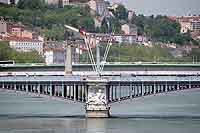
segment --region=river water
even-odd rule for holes
[[[86,119],[84,116],[84,105],[82,104],[66,101],[56,101],[51,99],[45,98],[40,98],[18,93],[2,91],[1,89],[0,94],[0,133],[47,133],[109,133],[162,133],[200,133],[200,90],[195,90],[175,92],[166,94],[161,94],[157,96],[151,96],[143,98],[136,99],[131,101],[129,100],[125,102],[117,103],[111,105],[111,113],[112,117],[108,119]]]

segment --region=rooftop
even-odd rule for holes
[[[19,41],[24,42],[43,42],[39,40],[35,40],[30,38],[24,37],[20,37],[12,36],[6,37],[0,36],[0,39],[6,41],[16,41],[21,42]]]

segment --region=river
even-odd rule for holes
[[[129,100],[125,102],[116,103],[111,105],[111,113],[112,117],[108,119],[86,119],[84,116],[84,106],[85,105],[68,101],[58,101],[46,98],[35,97],[19,93],[9,92],[0,90],[0,133],[48,133],[93,133],[162,133],[200,133],[200,90],[195,90],[174,92],[166,94],[161,94],[157,96],[151,96],[143,98],[136,99],[131,101]]]

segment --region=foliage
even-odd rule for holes
[[[133,23],[137,26],[138,30],[138,35],[143,35],[144,33],[144,28],[146,24],[145,25],[146,21],[146,17],[144,15],[140,15],[136,16],[136,14],[132,19],[132,23]]]
[[[82,7],[66,6],[63,8],[54,8],[50,7],[38,8],[34,8],[34,10],[31,9],[34,7],[30,7],[24,8],[22,7],[18,8],[13,6],[8,7],[2,6],[0,8],[0,16],[2,16],[6,18],[8,18],[15,22],[21,22],[26,25],[30,27],[34,28],[38,27],[47,31],[48,31],[47,35],[50,31],[52,33],[54,29],[63,29],[63,25],[66,24],[71,25],[77,28],[83,28],[87,30],[88,31],[94,31],[94,22],[92,17],[91,17],[89,12],[87,8]],[[59,33],[60,34],[52,34],[57,36],[52,36],[57,39],[63,39],[63,35]],[[31,0],[32,2],[36,0]]]
[[[191,57],[196,57],[199,62],[200,60],[200,49],[192,49],[191,53],[190,54]]]
[[[7,42],[0,42],[0,60],[8,60],[9,58],[9,53],[11,49],[9,47]]]
[[[142,15],[138,15],[133,17],[132,23],[136,24],[136,25],[138,28],[138,34],[141,35],[145,35],[149,37],[154,41],[156,42],[157,41],[166,43],[169,42],[180,44],[188,44],[195,43],[197,44],[191,37],[190,33],[182,34],[180,32],[181,27],[179,23],[175,21],[169,19],[165,16],[161,16],[159,15],[155,17],[153,15],[148,17]]]
[[[128,11],[123,5],[119,5],[116,10],[113,11],[114,17],[107,18],[111,24],[111,29],[109,29],[106,21],[103,22],[101,27],[95,29],[94,24],[94,20],[90,14],[89,7],[66,6],[63,8],[59,8],[51,5],[49,6],[45,5],[44,0],[19,0],[17,7],[13,6],[0,6],[0,16],[2,16],[16,22],[21,22],[29,27],[33,28],[42,29],[42,34],[49,38],[53,38],[57,40],[63,40],[63,33],[60,32],[63,31],[63,25],[66,24],[73,26],[77,28],[83,28],[87,31],[92,32],[101,32],[106,33],[110,32],[119,33],[121,32],[121,24],[128,21]],[[199,42],[192,39],[190,33],[182,34],[180,32],[180,24],[174,21],[170,20],[165,16],[161,16],[159,15],[155,17],[154,16],[134,15],[131,23],[136,25],[138,30],[138,35],[144,35],[150,38],[155,42],[164,42],[164,43],[168,42],[180,44],[193,44],[197,45],[200,44]]]
[[[13,60],[18,63],[40,63],[44,62],[43,58],[39,55],[37,51],[27,52],[18,52],[15,50],[9,47],[9,46],[8,42],[0,42],[0,60]]]
[[[127,20],[128,18],[128,12],[124,5],[122,5],[120,4],[116,9],[114,12],[115,17],[121,20]]]
[[[102,23],[102,25],[100,29],[100,32],[103,33],[119,33],[121,30],[121,26],[118,19],[116,18],[111,17],[109,18],[105,18]],[[108,20],[110,24],[108,27],[108,22],[107,22]]]
[[[41,34],[47,38],[49,40],[55,40],[53,39],[58,40],[64,40],[64,27],[62,26],[54,26],[48,29],[46,28],[41,30]]]
[[[43,9],[45,6],[45,1],[43,0],[19,0],[17,6],[18,8],[23,9]]]
[[[142,61],[149,62],[161,60],[165,59],[172,58],[172,56],[167,49],[164,49],[159,46],[149,47],[147,47],[135,44],[136,45],[126,45],[117,44],[113,45],[109,54],[110,58],[109,57],[109,61],[126,62],[133,62]]]
[[[171,49],[161,47],[161,44],[156,44],[151,47],[147,47],[142,45],[135,44],[131,45],[119,44],[113,44],[111,47],[107,60],[107,62],[152,62],[157,63],[155,62],[174,63],[184,63],[184,62],[188,63],[188,62],[192,63],[195,56],[195,61],[200,61],[200,50],[198,49],[193,49],[191,53],[183,55],[183,57],[176,57],[172,55],[171,50]],[[106,48],[106,44],[101,44],[100,52],[101,56],[102,59],[103,57]],[[84,53],[81,57],[80,59],[82,62],[89,61],[89,57],[88,57],[87,53]],[[94,48],[93,53],[95,56],[95,50]]]

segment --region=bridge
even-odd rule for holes
[[[78,76],[35,76],[28,77],[22,76],[0,77],[0,88],[15,91],[22,91],[26,93],[34,93],[40,96],[47,96],[70,100],[77,102],[85,103],[86,117],[109,117],[110,104],[121,101],[128,100],[133,100],[139,97],[143,97],[151,95],[156,95],[160,93],[166,93],[172,91],[178,91],[180,90],[200,88],[200,76],[130,76],[124,77],[120,76],[106,77],[101,77],[97,79],[96,77],[89,77],[89,78]]]
[[[0,88],[17,92],[32,93],[41,96],[46,96],[69,100],[77,102],[85,103],[86,117],[110,117],[110,104],[127,100],[133,100],[139,97],[145,97],[151,95],[156,95],[160,93],[166,93],[172,91],[176,91],[188,89],[195,89],[200,88],[200,64],[126,64],[122,65],[118,64],[112,64],[108,65],[100,63],[100,55],[98,42],[96,45],[97,49],[96,56],[96,64],[91,53],[90,44],[86,41],[92,65],[86,64],[72,65],[71,56],[71,43],[66,45],[67,54],[65,67],[61,66],[42,66],[44,65],[28,66],[24,65],[18,66],[4,66],[0,67]],[[85,33],[83,34],[92,38],[95,38],[95,36]],[[104,62],[105,62],[107,54],[105,54]],[[111,45],[109,43],[108,47],[107,51]]]

